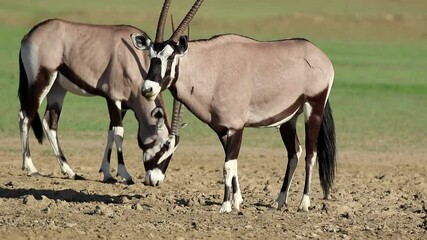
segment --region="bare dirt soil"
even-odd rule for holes
[[[398,239],[427,239],[427,178],[426,151],[389,152],[385,153],[345,150],[340,151],[336,182],[330,200],[323,201],[317,173],[313,176],[312,195],[312,208],[309,213],[296,212],[302,195],[304,174],[304,161],[300,161],[293,184],[288,208],[278,211],[269,207],[278,195],[286,165],[285,150],[242,147],[239,163],[239,176],[244,201],[241,213],[219,214],[223,192],[222,168],[223,156],[219,142],[211,146],[200,146],[184,143],[179,147],[167,173],[166,181],[159,187],[147,187],[142,184],[143,172],[141,153],[135,144],[125,144],[125,158],[128,169],[136,181],[136,185],[106,184],[99,181],[103,178],[98,172],[104,146],[102,140],[62,141],[65,151],[73,169],[87,179],[80,182],[63,178],[49,145],[39,146],[32,140],[32,154],[35,165],[45,177],[29,177],[21,170],[20,145],[17,138],[9,139],[1,138],[0,146],[0,239],[203,239]],[[113,155],[114,167],[117,158]]]

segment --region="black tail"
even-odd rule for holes
[[[28,79],[22,60],[21,55],[21,51],[19,54],[19,64],[20,78],[18,91],[18,95],[20,102],[21,107],[21,111],[25,111],[27,115],[28,114],[30,109],[28,97],[29,95],[29,84]],[[30,118],[31,124],[31,126],[35,135],[37,139],[40,144],[43,142],[44,137],[44,133],[40,117],[37,111],[37,109],[35,115],[33,119]]]
[[[329,104],[329,101],[327,101],[324,111],[323,118],[318,137],[317,144],[318,153],[319,171],[320,180],[321,184],[324,194],[325,199],[327,199],[335,177],[336,167],[336,144],[335,129],[334,120],[332,114],[332,110]]]

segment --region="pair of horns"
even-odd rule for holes
[[[196,0],[192,7],[180,24],[178,27],[174,32],[169,40],[170,40],[176,43],[178,42],[180,37],[188,26],[191,21],[204,0]],[[158,24],[156,35],[156,39],[155,41],[156,43],[163,42],[164,31],[166,20],[167,14],[170,4],[171,0],[165,0],[162,9],[159,19]]]

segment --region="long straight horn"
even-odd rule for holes
[[[201,5],[203,1],[204,0],[197,0],[192,7],[180,24],[176,30],[171,37],[170,40],[176,43],[178,42],[180,37],[183,33],[185,29],[186,29],[193,18],[197,11]]]
[[[172,118],[171,131],[170,135],[174,135],[177,136],[179,135],[179,131],[180,129],[183,116],[183,112],[182,103],[175,99],[174,98],[173,107],[173,113]]]
[[[167,13],[170,5],[171,0],[165,0],[165,1],[162,8],[158,23],[157,29],[155,42],[158,43],[163,42],[164,30],[166,22]]]

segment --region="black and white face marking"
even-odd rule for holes
[[[164,180],[166,171],[173,154],[177,146],[176,141],[176,136],[170,135],[168,139],[160,140],[151,148],[144,150],[143,161],[144,159],[144,166],[146,171],[145,174],[144,182],[146,185],[157,186],[161,184]]]
[[[169,88],[172,82],[175,78],[175,70],[180,58],[184,54],[177,54],[177,52],[172,45],[168,44],[154,44],[150,49],[150,54],[151,61],[149,70],[145,81],[142,87],[142,94],[150,100],[154,100],[160,92],[165,89]]]
[[[161,43],[152,43],[147,37],[133,33],[131,36],[135,47],[141,50],[148,50],[151,61],[150,63],[150,67],[141,90],[142,94],[149,100],[154,100],[160,92],[170,87],[173,81],[176,77],[176,71],[179,61],[186,53],[188,46],[188,40],[186,36],[181,37],[178,43],[169,41]]]
[[[153,132],[147,136],[143,137],[139,136],[138,140],[140,146],[143,151],[143,159],[145,171],[145,177],[144,182],[146,185],[157,186],[161,184],[164,180],[166,171],[173,154],[177,146],[178,136],[170,135],[166,124],[165,123],[165,115],[163,109],[160,107],[155,107],[151,113],[151,117],[155,119],[155,132]]]

